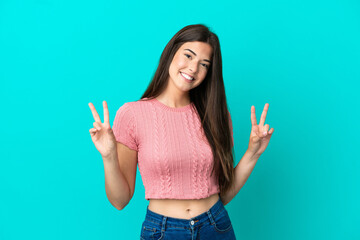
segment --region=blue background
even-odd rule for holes
[[[139,172],[136,182],[135,195],[126,208],[120,212],[112,206],[106,197],[103,162],[90,137],[89,131],[94,121],[88,103],[93,102],[103,121],[102,100],[108,101],[111,125],[117,110],[124,102],[139,100],[153,76],[162,50],[173,35],[185,25],[204,23],[219,36],[222,50],[224,78],[228,102],[233,121],[236,164],[247,150],[251,126],[250,115],[251,104],[255,106],[258,122],[265,103],[270,104],[266,121],[275,131],[268,147],[259,160],[247,182],[227,208],[238,239],[360,239],[360,221],[359,132],[359,102],[358,97],[360,73],[360,2],[355,0],[247,1],[125,1],[39,1],[0,0],[0,101],[1,105],[0,226],[0,239],[138,239],[147,204]]]

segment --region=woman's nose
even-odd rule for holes
[[[197,63],[190,63],[190,65],[189,70],[194,73],[196,73],[198,68]]]

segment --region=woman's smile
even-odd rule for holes
[[[192,83],[195,79],[184,73],[180,72],[180,73],[185,81],[189,83]]]

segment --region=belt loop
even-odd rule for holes
[[[210,221],[213,226],[215,223],[211,213],[209,209],[207,212],[207,213]]]
[[[161,232],[165,232],[165,226],[167,218],[166,216],[163,216],[162,227]]]

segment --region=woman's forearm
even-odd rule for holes
[[[106,194],[110,202],[113,206],[119,210],[123,209],[127,205],[131,198],[130,195],[130,191],[129,186],[124,176],[121,171],[119,166],[117,152],[108,157],[103,157],[105,176],[105,184]]]
[[[260,156],[256,156],[251,153],[247,151],[242,158],[235,168],[234,171],[235,171],[235,175],[233,184],[230,188],[225,194],[221,195],[221,199],[224,205],[225,205],[231,201],[237,194],[243,186],[249,177],[255,166],[259,157]]]

